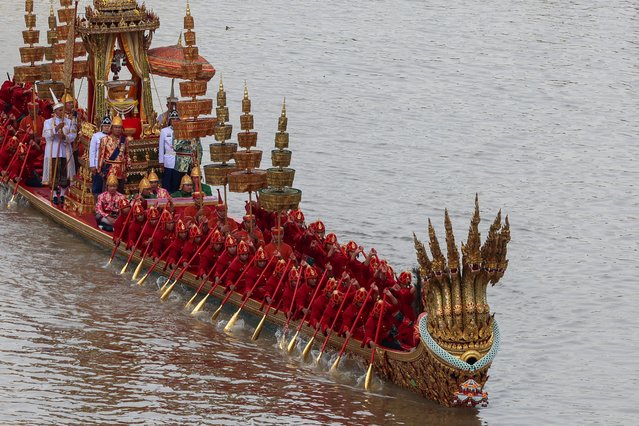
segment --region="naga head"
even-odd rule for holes
[[[491,225],[486,239],[482,245],[479,229],[480,218],[478,198],[476,196],[474,212],[466,241],[461,243],[461,261],[448,211],[445,212],[444,224],[446,233],[446,257],[442,252],[433,225],[429,219],[428,226],[430,257],[424,245],[414,234],[414,240],[422,283],[422,298],[428,318],[428,331],[438,344],[443,348],[464,361],[471,363],[477,360],[487,353],[492,344],[492,328],[493,322],[486,296],[487,287],[489,283],[494,285],[501,279],[508,265],[507,254],[507,245],[510,240],[510,226],[507,216],[503,225],[500,210]]]

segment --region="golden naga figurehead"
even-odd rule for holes
[[[503,225],[500,211],[491,225],[487,239],[482,246],[478,227],[480,220],[478,198],[476,197],[474,214],[472,218],[466,242],[461,244],[462,261],[460,265],[458,248],[456,244],[450,219],[447,210],[445,214],[445,223],[447,256],[443,254],[433,226],[429,219],[428,231],[429,237],[430,258],[424,245],[414,234],[414,242],[420,267],[419,272],[422,282],[422,301],[428,316],[428,332],[442,348],[464,361],[471,363],[480,359],[490,350],[493,340],[493,322],[486,296],[487,287],[489,283],[495,284],[501,279],[508,265],[507,254],[507,245],[510,240],[510,226],[507,216]]]

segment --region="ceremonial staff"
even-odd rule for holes
[[[110,265],[115,256],[117,249],[119,246],[124,233],[130,220],[132,213],[134,209],[134,204],[139,202],[135,200],[133,205],[130,206],[130,209],[125,220],[125,222],[118,236],[113,249],[109,260],[106,266]]]
[[[234,291],[229,288],[228,293],[221,303],[217,310],[213,314],[211,317],[211,321],[215,320],[221,311],[226,302],[233,293]],[[241,281],[245,274],[255,261],[256,255],[253,256],[253,257],[243,270],[239,277],[233,285],[234,289],[240,281]]]
[[[242,309],[251,296],[249,294],[244,300],[239,307],[239,309],[235,313],[230,319],[224,329],[224,331],[228,331],[232,328],[238,317]],[[251,295],[256,288],[258,284],[272,263],[276,256],[272,256],[262,272],[253,285],[249,292]]]
[[[268,306],[260,322],[256,328],[252,337],[253,342],[258,339],[260,333],[264,323],[271,308],[275,300],[275,297],[288,273],[288,269],[292,261],[290,258],[287,263],[280,279],[271,299],[271,301]],[[264,301],[259,309],[261,310],[264,305]]]
[[[372,287],[368,292],[360,309],[351,327],[338,355],[336,359],[331,368],[331,371],[335,371],[338,367],[341,358],[353,333],[366,306],[366,304],[373,291]],[[319,361],[319,356],[318,357],[318,363]],[[322,351],[320,355],[321,356]]]
[[[382,301],[382,305],[380,311],[377,328],[375,335],[374,346],[372,349],[370,364],[366,374],[364,386],[366,390],[370,390],[370,386],[372,377],[372,369],[374,364],[375,352],[376,354],[379,338],[386,301],[386,294],[384,294]]]
[[[314,292],[306,309],[306,312],[303,317],[293,337],[289,343],[287,349],[289,353],[293,350],[295,343],[300,331],[303,326],[306,319],[310,312],[310,309],[326,277],[328,270],[325,270],[321,278],[318,283],[316,288]]]
[[[195,252],[191,257],[187,263],[187,265],[183,267],[181,271],[173,282],[166,290],[161,296],[161,300],[166,300],[173,290],[176,284],[183,276],[188,269],[195,258],[199,255],[201,251],[205,246],[211,238],[214,232],[210,231],[204,241],[201,243]]]

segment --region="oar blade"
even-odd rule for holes
[[[339,365],[341,358],[341,356],[338,356],[332,365],[330,371],[332,372],[336,371]],[[318,357],[318,363],[321,355],[321,353],[320,352],[320,354]]]
[[[199,293],[195,293],[191,299],[189,300],[185,306],[185,308],[190,308],[191,304],[192,305],[196,298],[198,294]]]
[[[254,332],[252,336],[252,341],[256,341],[258,339],[264,323],[266,319],[266,315],[264,315],[261,320]]]
[[[132,276],[132,280],[137,280],[139,274],[143,265],[143,263],[144,259],[141,259],[134,272]]]
[[[370,389],[371,384],[372,380],[372,372],[373,364],[371,363],[367,371],[364,383],[364,386],[365,390],[369,391]]]
[[[160,297],[162,301],[165,301],[169,296],[173,290],[177,282],[177,280],[170,285]]]
[[[227,332],[231,330],[238,318],[241,311],[241,309],[238,309],[230,319],[224,328],[224,332],[225,330]]]
[[[120,275],[123,275],[126,271],[128,267],[129,263],[128,261],[123,267],[120,272]]]
[[[147,272],[137,283],[138,285],[142,285],[145,281],[147,278],[149,274]]]
[[[288,353],[291,353],[293,349],[295,346],[296,341],[299,334],[299,333],[297,330],[296,332],[291,340],[288,345],[287,348]]]
[[[303,359],[304,360],[306,361],[311,350],[314,342],[315,336],[313,336],[309,341],[305,347],[302,353]]]
[[[196,306],[191,313],[191,315],[194,315],[200,311],[204,305],[209,296],[209,294],[207,294]]]
[[[211,321],[215,321],[219,315],[222,309],[223,305],[220,305],[216,311],[215,311],[211,317]]]

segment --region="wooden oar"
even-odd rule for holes
[[[138,281],[138,285],[142,285],[148,277],[153,271],[157,265],[168,252],[169,248],[170,250],[170,244],[160,255],[142,278]]]
[[[134,209],[134,204],[138,202],[134,200],[134,202],[130,207],[129,213],[128,213],[123,226],[118,237],[113,249],[109,260],[106,266],[110,265],[115,256],[117,249],[121,243],[121,239],[127,227],[131,217]]]
[[[127,261],[120,272],[120,275],[124,274],[136,251],[146,228],[149,222],[147,219],[137,239],[135,244],[132,248],[129,256]]]
[[[365,390],[370,390],[370,386],[372,377],[372,370],[374,363],[374,359],[377,348],[379,341],[379,336],[383,317],[384,313],[384,309],[386,302],[386,294],[383,295],[383,301],[379,316],[377,329],[375,335],[374,348],[372,348],[371,358],[370,362],[369,367],[366,374],[364,385]]]
[[[25,159],[23,161],[18,177],[22,178],[22,175],[24,171],[28,157],[29,154],[32,146],[30,144],[27,149],[27,151],[25,155]],[[14,202],[20,182],[18,182],[20,181],[16,182],[12,197],[9,202],[10,205]]]
[[[227,268],[211,287],[209,291],[201,301],[196,306],[191,313],[191,315],[194,315],[201,310],[209,296],[212,294],[215,289],[222,281],[229,269]]]
[[[303,317],[293,337],[289,343],[287,349],[289,354],[293,349],[298,336],[300,331],[303,326],[305,321],[309,314],[313,303],[319,291],[322,286],[327,274],[328,270],[325,270],[321,278],[317,284],[317,286],[314,292],[306,309],[306,312]]]
[[[197,249],[188,261],[186,266],[183,267],[181,271],[173,282],[166,290],[161,296],[161,300],[166,300],[173,290],[176,284],[183,276],[190,266],[191,264],[208,242],[212,236],[214,232],[209,232],[209,233],[202,243],[198,247]]]
[[[228,294],[227,295],[223,300],[218,308],[213,314],[211,317],[211,321],[214,321],[220,313],[224,305],[234,291],[229,288]],[[249,269],[252,265],[255,260],[256,256],[254,255],[250,261],[244,269],[237,280],[236,281],[233,286],[235,288],[237,285],[243,278],[245,274]]]
[[[138,276],[145,259],[150,249],[152,244],[152,240],[156,233],[161,223],[161,221],[159,217],[157,222],[153,231],[150,238],[151,242],[147,243],[147,244],[142,257],[132,276],[132,280],[136,280]]]
[[[185,306],[185,308],[189,308],[190,307],[201,290],[208,281],[211,274],[212,274],[216,267],[221,257],[221,255],[220,255],[214,264],[210,269],[208,273],[204,276],[202,282],[191,299],[189,300]]]
[[[369,297],[371,296],[373,289],[371,288],[368,293],[349,331],[349,333],[344,342],[339,353],[337,358],[333,364],[330,370],[333,371],[337,369],[339,365],[340,360],[354,331],[365,308]],[[319,356],[318,359],[319,362]]]
[[[273,293],[271,300],[260,322],[254,332],[252,336],[252,340],[254,341],[258,338],[264,323],[270,310],[272,305],[276,301],[275,297],[282,284],[284,280],[287,276],[288,269],[292,260],[289,259],[274,292]],[[264,301],[260,309],[264,306]]]
[[[224,331],[228,331],[232,328],[236,321],[242,309],[246,303],[250,298],[248,295],[241,304],[239,308],[229,320],[225,327],[224,326]],[[257,279],[250,290],[251,295],[255,289],[262,278],[272,263],[275,258],[276,257],[272,257],[269,261],[265,267],[263,271]]]
[[[333,330],[337,322],[337,320],[343,312],[342,310],[344,306],[349,294],[352,287],[350,285],[345,294],[343,299],[330,327],[330,331],[328,332],[324,342],[320,350],[320,352],[316,360],[318,364],[324,351],[329,340]],[[309,349],[310,351],[310,346]]]

